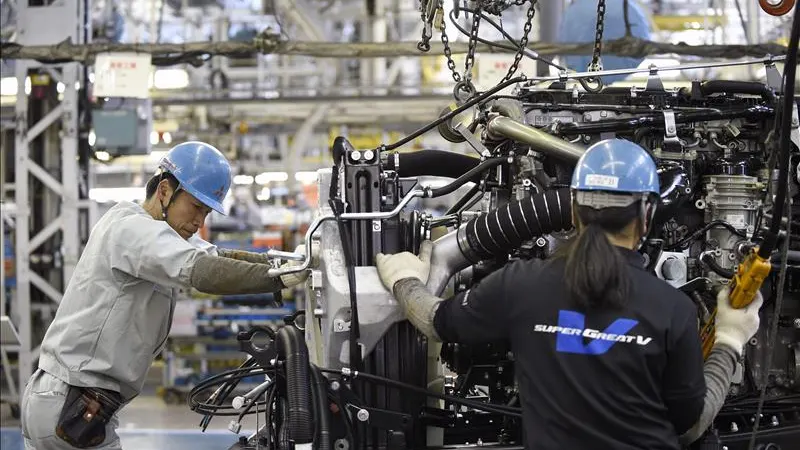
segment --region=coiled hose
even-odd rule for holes
[[[303,337],[297,328],[290,326],[284,326],[277,332],[276,341],[278,352],[278,358],[284,360],[286,372],[286,384],[288,407],[288,427],[289,439],[296,444],[307,444],[313,441],[311,402],[310,398],[309,357],[308,350]]]
[[[459,246],[465,255],[471,255],[480,260],[488,259],[496,255],[508,253],[530,239],[553,232],[570,230],[572,226],[570,193],[567,187],[535,194],[526,200],[510,203],[491,212],[472,219],[466,226],[463,238],[459,239]]]

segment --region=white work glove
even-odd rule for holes
[[[281,282],[288,288],[305,282],[310,274],[310,269],[305,269],[303,271],[281,275]],[[312,259],[309,267],[317,267],[319,260],[318,261],[319,246],[316,242],[312,242],[312,253],[311,257]],[[280,268],[284,268],[301,265],[302,261],[289,260],[281,265]],[[294,249],[294,253],[302,254],[306,254],[305,245],[300,245]]]
[[[763,298],[760,292],[757,293],[756,297],[751,304],[744,308],[740,309],[736,309],[731,306],[729,297],[730,289],[726,286],[717,294],[717,305],[715,339],[715,344],[725,344],[732,348],[740,355],[746,343],[755,335],[758,330],[760,321],[759,314],[759,310],[763,303]]]
[[[421,243],[419,257],[410,252],[404,252],[391,255],[377,254],[376,259],[376,264],[379,276],[385,287],[392,293],[394,286],[400,280],[408,278],[418,278],[423,284],[427,282],[430,270],[430,259],[433,246],[432,241],[426,240]]]

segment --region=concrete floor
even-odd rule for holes
[[[225,417],[215,418],[204,434],[198,426],[202,416],[193,412],[185,405],[168,405],[161,399],[152,395],[139,397],[120,412],[120,427],[119,432],[124,450],[166,450],[181,449],[204,450],[226,450],[237,441],[237,436],[226,429],[230,419]],[[3,405],[0,409],[0,450],[24,450],[18,420],[12,419],[8,405]],[[256,427],[255,418],[243,422],[242,435],[250,435]]]

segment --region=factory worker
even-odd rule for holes
[[[659,191],[655,164],[645,150],[630,141],[611,139],[592,145],[581,158],[572,178],[572,212],[579,236],[548,260],[517,261],[491,274],[467,292],[445,300],[435,297],[425,287],[429,272],[430,242],[423,243],[419,257],[407,252],[389,256],[377,255],[377,267],[382,281],[403,306],[410,322],[433,340],[470,344],[509,341],[514,353],[522,407],[526,449],[537,449],[676,449],[698,438],[707,428],[722,406],[743,346],[758,330],[761,294],[745,309],[730,308],[727,288],[717,295],[716,340],[709,358],[703,362],[695,305],[686,295],[644,270],[643,258],[638,251],[652,219]]]
[[[240,294],[273,292],[303,282],[308,275],[305,271],[276,278],[269,276],[270,262],[264,255],[240,251],[219,250],[196,235],[211,210],[224,213],[222,204],[231,184],[231,168],[225,157],[211,145],[199,142],[186,142],[171,149],[159,164],[159,173],[147,182],[144,204],[120,202],[103,215],[94,228],[42,343],[38,368],[27,384],[22,401],[22,430],[26,449],[42,450],[83,448],[104,449],[121,449],[116,431],[118,410],[140,393],[151,364],[162,348],[170,331],[177,290],[192,288],[211,294]]]

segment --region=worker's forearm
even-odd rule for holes
[[[271,266],[267,264],[257,264],[230,258],[204,255],[199,257],[194,265],[191,276],[191,285],[199,291],[210,294],[221,295],[249,294],[258,293],[275,292],[286,288],[279,277],[270,277],[268,273]]]
[[[681,436],[681,443],[687,445],[697,440],[708,428],[719,412],[729,391],[732,378],[736,367],[737,355],[733,349],[723,344],[717,344],[713,348],[704,365],[704,375],[706,387],[703,409],[699,419],[692,428]]]
[[[436,311],[442,299],[431,294],[426,287],[419,279],[413,278],[408,278],[398,281],[394,286],[394,295],[404,309],[408,320],[421,332],[431,339],[441,343],[441,340],[436,331],[434,325],[434,319]]]
[[[241,250],[225,249],[220,248],[218,251],[219,256],[248,262],[253,263],[270,264],[270,261],[266,254],[245,251]]]

